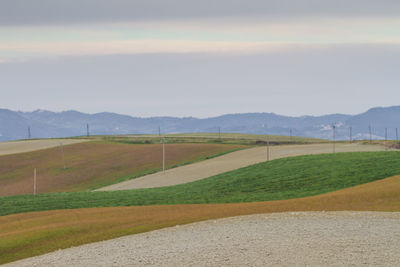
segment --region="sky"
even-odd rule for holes
[[[75,110],[90,113],[107,111],[143,117],[155,116],[208,117],[229,113],[270,112],[291,116],[318,115],[333,113],[358,114],[372,107],[399,105],[400,93],[400,0],[338,0],[334,1],[320,0],[205,0],[201,1],[183,0],[69,0],[1,0],[0,5],[0,108],[27,111],[45,109],[54,111]]]

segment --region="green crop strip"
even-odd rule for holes
[[[279,159],[250,166],[191,183],[161,188],[142,189],[125,191],[103,192],[77,192],[14,196],[0,198],[0,215],[4,215],[32,211],[97,207],[173,204],[204,203],[224,203],[278,200],[311,196],[333,191],[373,181],[400,174],[400,152],[393,151],[385,152],[360,152],[312,155]]]

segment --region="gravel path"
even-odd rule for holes
[[[4,142],[0,142],[0,156],[3,155],[13,154],[27,152],[49,148],[58,146],[61,144],[66,145],[78,143],[87,141],[88,140],[68,139],[44,139],[42,140],[32,140],[20,141]]]
[[[267,159],[267,151],[266,147],[257,147],[249,149],[234,152],[218,157],[188,165],[167,170],[165,173],[160,172],[112,185],[98,189],[98,191],[129,190],[130,189],[160,187],[186,183],[202,179],[222,173],[268,160]],[[270,159],[274,159],[292,156],[296,156],[310,154],[331,153],[333,149],[332,144],[313,144],[309,145],[292,145],[270,146]],[[336,144],[336,152],[371,151],[383,150],[383,146],[373,145],[347,144]],[[168,158],[168,150],[167,155]]]
[[[362,265],[375,266],[400,266],[400,213],[368,212],[293,212],[287,213],[263,214],[228,218],[173,227],[57,251],[46,255],[27,259],[5,266],[310,266],[358,266]]]

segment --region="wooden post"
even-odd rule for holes
[[[270,159],[270,147],[269,144],[270,146],[269,141],[269,135],[267,135],[267,161],[271,160]]]
[[[332,124],[333,136],[333,153],[335,153],[335,137],[336,139],[335,134],[335,128],[336,128],[335,124]]]
[[[162,138],[163,146],[163,163],[162,161],[163,167],[163,172],[165,175],[165,138]]]
[[[36,168],[34,168],[34,180],[33,189],[33,193],[35,196],[37,192],[36,181]]]
[[[369,131],[370,139],[370,143],[372,143],[372,132],[371,125],[369,125]]]
[[[350,143],[352,143],[352,126],[350,126]]]
[[[64,154],[63,146],[62,142],[60,142],[60,146],[62,155],[62,158],[64,170],[66,169],[66,166]]]
[[[388,134],[388,130],[389,129],[385,128],[385,141],[384,146],[385,144],[385,149],[387,149],[386,145],[387,145]]]

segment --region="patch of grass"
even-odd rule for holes
[[[32,211],[97,207],[169,204],[220,203],[247,202],[289,199],[316,195],[370,182],[392,176],[400,173],[400,152],[393,151],[385,152],[361,152],[312,155],[280,159],[258,164],[190,183],[167,187],[132,190],[128,191],[98,192],[78,192],[15,196],[0,198],[0,215],[4,215]]]

